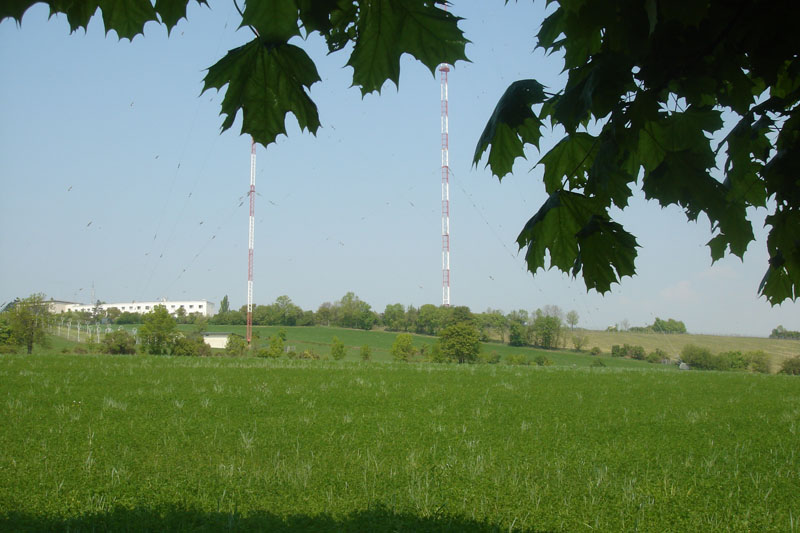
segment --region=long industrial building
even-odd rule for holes
[[[186,316],[195,313],[205,316],[213,316],[215,313],[215,307],[214,303],[204,300],[176,301],[160,300],[162,301],[150,301],[111,303],[104,303],[100,304],[100,308],[104,310],[112,308],[116,308],[122,312],[130,312],[143,314],[151,311],[158,306],[163,306],[168,310],[171,315],[176,315],[179,309],[184,309]],[[61,313],[71,311],[75,312],[94,311],[96,305],[91,305],[75,303],[58,302],[57,308],[52,311]]]

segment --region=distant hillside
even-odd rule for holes
[[[575,330],[574,334],[585,334],[588,338],[587,349],[597,346],[605,353],[610,352],[612,345],[621,345],[626,344],[643,346],[648,353],[659,347],[675,359],[685,345],[691,344],[706,348],[713,352],[734,351],[740,351],[744,352],[761,350],[772,356],[774,365],[779,365],[784,359],[800,354],[800,340],[790,340],[749,337],[723,336],[694,334],[675,334],[612,332],[584,330]],[[572,335],[567,338],[571,339]]]

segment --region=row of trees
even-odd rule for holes
[[[777,328],[773,329],[770,335],[770,338],[777,339],[787,339],[800,340],[800,331],[794,331],[785,329],[781,324]]]
[[[653,324],[642,327],[632,327],[627,331],[638,333],[652,333],[675,334],[685,334],[687,331],[685,324],[681,321],[670,318],[665,320],[656,317]]]

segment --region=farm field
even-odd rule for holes
[[[800,382],[795,377],[733,373],[668,371],[659,365],[613,368],[411,364],[218,358],[41,354],[32,356],[0,355],[0,425],[0,530],[353,531],[799,531],[800,461],[797,445],[800,420]]]
[[[643,346],[648,353],[658,348],[662,349],[674,359],[678,357],[682,348],[688,343],[708,349],[715,353],[729,351],[739,351],[744,352],[761,350],[772,356],[774,363],[778,364],[785,359],[800,354],[800,341],[794,340],[694,334],[671,334],[620,332],[611,332],[575,329],[574,334],[582,334],[588,337],[587,347],[597,346],[606,354],[610,352],[612,345],[621,345],[626,344]],[[568,338],[573,337],[568,333]]]

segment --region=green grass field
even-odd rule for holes
[[[736,373],[664,371],[659,365],[597,369],[566,366],[446,365],[214,358],[42,354],[0,356],[0,425],[0,530],[139,531],[289,531],[798,531],[800,516],[800,381],[794,377]]]
[[[360,360],[359,349],[364,344],[370,345],[373,361],[392,361],[390,349],[397,335],[397,332],[371,331],[320,326],[304,327],[253,327],[257,345],[266,345],[268,337],[285,328],[287,335],[286,346],[293,346],[297,351],[312,350],[322,356],[330,356],[330,345],[334,336],[338,337],[346,346],[347,354],[344,360],[355,361]],[[521,355],[530,361],[541,355],[548,357],[556,366],[588,366],[597,358],[585,353],[577,353],[567,350],[548,351],[529,347],[513,347],[498,343],[491,342],[482,344],[482,351],[488,354],[497,353],[502,359],[509,355]],[[632,367],[653,366],[644,362],[618,358],[600,357],[606,365],[612,367]],[[245,335],[245,326],[210,326],[208,331],[217,331]],[[430,347],[436,341],[436,337],[421,335],[413,335],[415,347],[426,345]],[[191,326],[181,326],[188,331]]]

